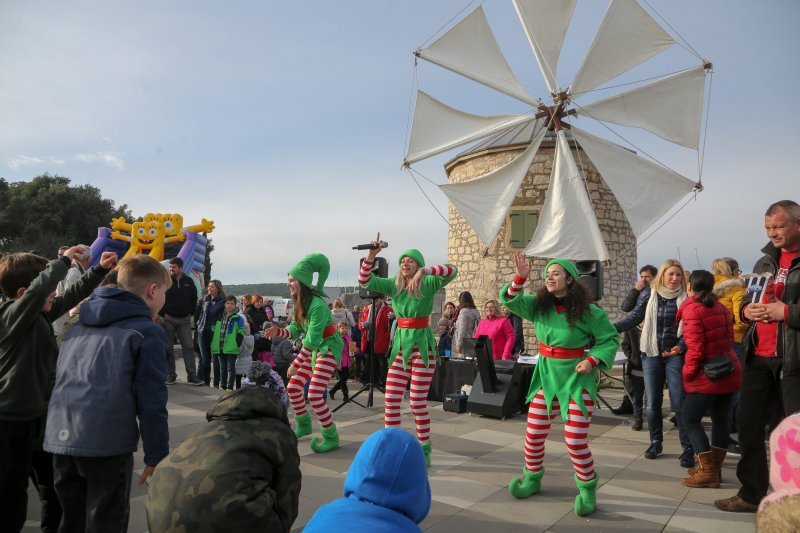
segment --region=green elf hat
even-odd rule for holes
[[[553,264],[557,264],[563,267],[570,276],[576,281],[581,277],[578,271],[576,266],[570,261],[566,259],[560,258],[554,258],[548,262],[544,270],[543,278],[547,278],[547,271]]]
[[[398,261],[398,265],[400,265],[404,257],[409,257],[416,261],[419,267],[421,268],[425,266],[424,258],[420,251],[416,249],[408,249],[400,254]]]
[[[328,277],[330,270],[330,264],[328,258],[324,255],[320,253],[313,253],[306,256],[293,267],[288,273],[304,285],[309,288],[315,289],[317,293],[324,297],[328,297],[324,290],[324,285]],[[312,285],[314,272],[318,272],[318,279],[316,287]]]

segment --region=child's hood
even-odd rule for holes
[[[396,428],[386,428],[371,435],[361,446],[348,472],[344,485],[344,497],[354,498],[401,513],[418,524],[426,517],[430,509],[431,495],[423,451],[417,440],[404,431]]]
[[[80,322],[84,325],[94,327],[104,327],[122,320],[137,318],[152,319],[151,312],[142,298],[135,294],[116,287],[98,287],[93,293],[91,299],[83,302],[80,306]]]

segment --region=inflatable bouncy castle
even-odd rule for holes
[[[214,231],[214,222],[203,218],[199,224],[183,227],[183,217],[179,214],[147,213],[141,221],[127,222],[124,217],[113,219],[109,227],[98,228],[98,236],[90,248],[94,259],[94,263],[98,262],[103,251],[113,251],[121,258],[139,254],[147,254],[159,261],[165,262],[174,257],[180,257],[184,263],[184,273],[192,278],[198,289],[198,294],[202,293],[208,239],[203,235]]]

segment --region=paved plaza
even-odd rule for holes
[[[605,408],[597,411],[590,430],[591,446],[600,480],[597,511],[589,517],[576,517],[571,509],[576,492],[571,465],[563,439],[563,424],[554,424],[547,443],[542,493],[525,500],[515,500],[505,488],[510,478],[521,475],[523,462],[522,443],[525,426],[524,416],[518,415],[505,420],[445,412],[440,403],[431,402],[433,452],[429,478],[433,496],[431,511],[421,526],[424,531],[438,533],[613,531],[717,532],[732,533],[754,531],[754,514],[721,513],[713,505],[713,500],[734,495],[738,486],[735,474],[736,457],[727,458],[723,471],[723,486],[719,489],[688,489],[678,482],[687,472],[678,466],[679,447],[676,428],[665,434],[664,456],[650,461],[642,457],[648,443],[648,431],[632,432],[626,418],[614,416]],[[341,437],[341,448],[325,454],[314,454],[309,447],[310,436],[301,439],[299,445],[303,478],[299,514],[292,529],[299,532],[321,505],[341,496],[345,474],[361,443],[373,432],[383,427],[383,396],[376,392],[372,409],[349,404],[334,414]],[[169,390],[170,447],[174,447],[205,422],[205,413],[220,395],[220,391],[186,385],[184,375]],[[145,489],[135,483],[142,468],[142,450],[134,456],[137,469],[131,494],[130,532],[146,532]],[[28,523],[24,531],[38,531],[39,501],[32,487],[29,494]],[[403,428],[413,432],[412,416],[406,400],[403,404]],[[604,389],[602,393],[614,405],[618,405],[621,391]],[[353,517],[353,528],[357,530],[358,518]],[[357,390],[357,385],[351,382],[351,390]],[[358,400],[367,400],[364,392]]]

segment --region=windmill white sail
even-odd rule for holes
[[[560,257],[575,259],[610,259],[586,189],[585,178],[576,164],[564,131],[572,114],[644,129],[666,140],[696,150],[699,144],[706,72],[711,64],[704,61],[700,65],[602,100],[569,108],[575,99],[599,87],[673,45],[675,41],[635,0],[613,0],[573,81],[562,90],[557,78],[558,58],[575,4],[575,0],[512,0],[550,94],[543,103],[535,100],[523,89],[504,58],[480,7],[454,26],[426,49],[414,52],[419,57],[536,107],[531,113],[481,117],[453,109],[420,91],[405,163],[409,164],[469,142],[500,136],[511,127],[542,118],[545,128],[556,132],[555,161],[538,226],[524,253],[529,256]],[[698,185],[673,171],[573,126],[574,139],[583,147],[619,203],[635,236],[639,236]],[[439,186],[488,248],[496,237],[515,197],[509,191],[518,189],[540,144],[541,138],[510,163],[483,178]],[[488,198],[495,204],[487,210]]]
[[[539,125],[539,132],[524,151],[507,164],[481,177],[462,183],[444,184],[439,187],[467,221],[488,249],[493,243],[503,224],[516,194],[535,156],[547,130]]]

